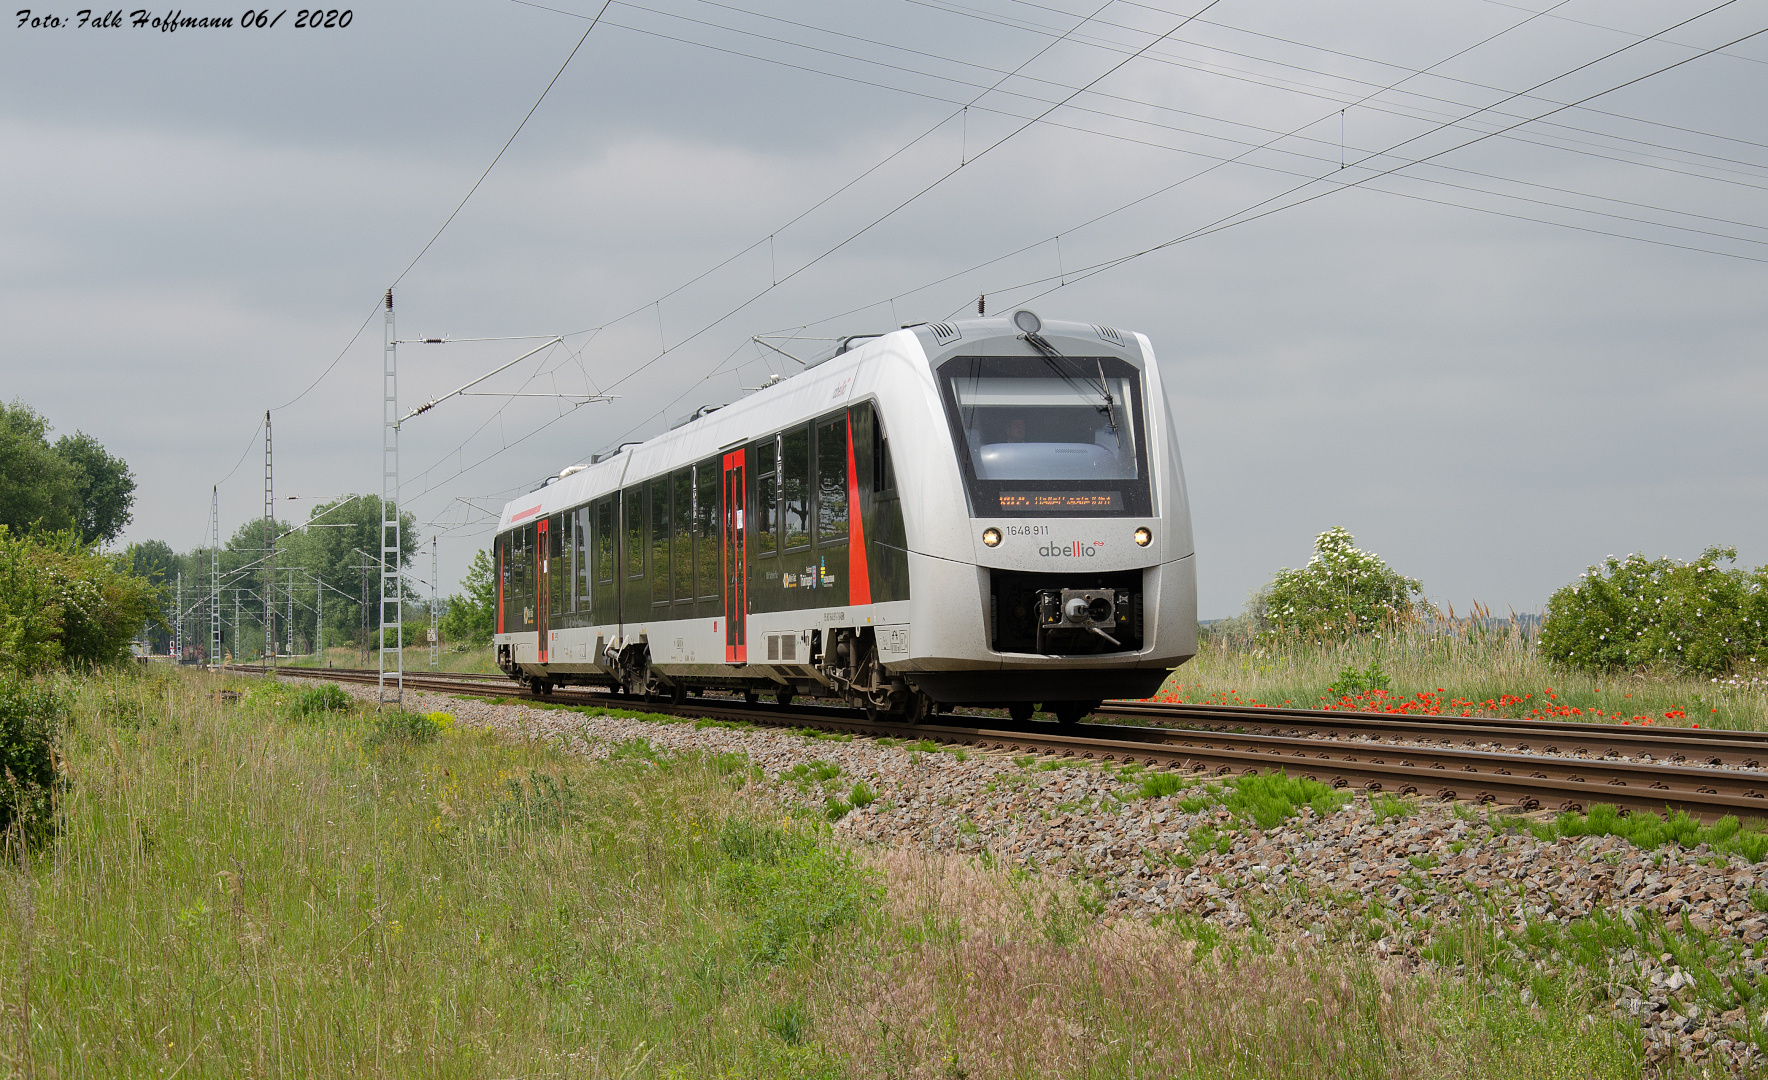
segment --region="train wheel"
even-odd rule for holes
[[[1035,713],[1035,703],[1027,702],[1015,702],[1009,704],[1007,709],[1009,717],[1015,722],[1022,723],[1030,721]]]
[[[1077,724],[1100,703],[1092,701],[1065,701],[1048,704],[1049,710],[1055,713],[1059,726],[1072,726]]]
[[[678,683],[672,685],[670,695],[670,703],[679,707],[685,703],[687,696],[687,688],[683,685]]]
[[[777,703],[782,707],[790,706],[794,698],[794,693],[789,689],[783,689],[776,692],[774,696]]]
[[[912,725],[918,724],[933,717],[936,707],[932,699],[921,693],[913,693],[902,718],[905,723]]]
[[[747,689],[743,691],[743,697],[746,704],[752,706],[758,704],[760,694],[756,691]]]

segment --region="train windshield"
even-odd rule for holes
[[[1148,500],[1139,372],[1123,360],[1110,357],[958,358],[941,366],[943,389],[953,433],[978,513],[1145,513]]]
[[[1128,378],[992,377],[955,378],[957,405],[974,471],[979,478],[1003,480],[1086,479],[1135,479],[1138,474],[1133,425],[1128,421],[1129,382]]]

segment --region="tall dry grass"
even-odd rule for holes
[[[1580,710],[1582,720],[1646,717],[1660,725],[1686,723],[1746,730],[1768,730],[1768,683],[1758,679],[1707,679],[1646,671],[1596,676],[1556,667],[1540,656],[1533,637],[1515,623],[1493,626],[1489,612],[1476,608],[1473,616],[1391,627],[1369,634],[1328,641],[1308,641],[1255,634],[1239,619],[1203,631],[1197,656],[1170,676],[1158,695],[1190,701],[1243,701],[1275,706],[1315,707],[1339,697],[1330,690],[1344,669],[1367,670],[1372,663],[1391,679],[1393,694],[1408,697],[1423,692],[1476,703],[1478,714],[1519,716],[1555,703]],[[1528,699],[1520,705],[1486,708],[1482,705],[1508,696]],[[1664,714],[1675,710],[1687,715],[1665,719]]]
[[[823,1030],[832,1047],[867,1077],[1582,1077],[1639,1075],[1638,1036],[1613,1021],[1592,1019],[1586,1010],[1594,999],[1574,990],[1550,1006],[1529,1006],[1402,960],[1375,960],[1343,948],[1217,936],[1127,919],[1101,924],[1086,915],[1084,901],[1064,885],[1024,879],[965,859],[899,850],[876,855],[889,883],[888,921],[898,926],[905,945],[885,953],[868,983],[849,988]]]

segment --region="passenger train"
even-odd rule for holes
[[[1149,339],[1106,326],[1042,320],[1022,310],[1010,317],[926,323],[844,341],[831,357],[732,404],[705,408],[667,433],[569,469],[503,509],[496,537],[496,654],[501,669],[542,695],[566,684],[598,685],[675,700],[710,690],[848,702],[875,718],[914,722],[961,704],[999,707],[1024,720],[1040,708],[1075,723],[1107,698],[1148,696],[1196,650],[1195,567],[1188,503],[1176,436]]]

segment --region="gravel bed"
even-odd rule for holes
[[[1651,1062],[1673,1056],[1739,1074],[1768,1064],[1745,1036],[1768,1027],[1768,1016],[1704,1009],[1694,975],[1754,984],[1764,977],[1768,908],[1768,867],[1698,849],[1642,850],[1621,837],[1538,839],[1520,826],[1552,815],[1491,813],[1484,808],[1416,801],[1403,816],[1388,815],[1363,795],[1324,817],[1307,810],[1268,831],[1240,822],[1216,804],[1186,813],[1179,805],[1186,793],[1146,799],[1118,770],[1091,762],[942,747],[929,752],[867,739],[814,738],[785,731],[652,722],[406,691],[406,708],[452,713],[458,723],[554,740],[573,751],[600,758],[625,739],[644,738],[660,750],[743,754],[764,771],[770,791],[788,804],[819,808],[849,797],[856,782],[867,784],[877,800],[841,816],[834,829],[860,842],[965,854],[1085,882],[1108,917],[1176,918],[1191,926],[1340,936],[1353,925],[1372,939],[1376,953],[1416,963],[1433,924],[1483,912],[1496,925],[1496,948],[1519,966],[1547,967],[1523,942],[1527,922],[1560,924],[1596,913],[1632,922],[1645,912],[1671,919],[1707,938],[1702,971],[1684,971],[1669,952],[1611,949],[1603,987],[1615,1011],[1638,1018]],[[781,775],[812,762],[838,766],[836,777]],[[373,701],[375,688],[342,684],[351,695]]]

